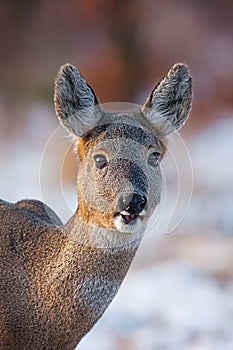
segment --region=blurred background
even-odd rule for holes
[[[77,66],[103,102],[129,102],[142,104],[150,92],[175,62],[184,62],[188,64],[194,80],[194,98],[191,116],[181,133],[190,153],[194,174],[193,193],[188,212],[174,233],[165,235],[163,222],[170,213],[169,204],[163,211],[164,219],[151,226],[117,297],[99,322],[79,346],[79,350],[233,350],[233,185],[233,24],[232,20],[233,2],[228,0],[187,1],[157,0],[95,0],[39,0],[0,0],[0,198],[14,202],[23,198],[35,198],[44,200],[66,221],[77,205],[75,182],[77,167],[66,136],[56,129],[58,125],[53,106],[53,90],[54,78],[61,64],[69,62]],[[177,189],[177,176],[168,154],[163,164],[167,190],[167,203],[174,203]]]

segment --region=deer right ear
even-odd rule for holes
[[[61,124],[71,133],[77,136],[81,136],[86,132],[95,127],[102,117],[102,109],[96,96],[93,90],[87,83],[75,66],[70,64],[66,64],[60,68],[55,83],[55,93],[54,100],[56,113]]]
[[[180,128],[183,126],[189,115],[191,109],[192,95],[192,80],[187,67],[185,64],[175,64],[172,69],[168,72],[167,76],[157,85],[147,99],[142,109],[143,112],[152,124],[154,126],[159,129],[162,134],[167,135]]]

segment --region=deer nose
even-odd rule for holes
[[[121,211],[124,210],[131,214],[135,214],[137,215],[141,213],[145,207],[146,206],[147,200],[145,196],[141,194],[135,192],[129,195],[125,196],[124,196],[120,198],[120,204],[119,206]]]

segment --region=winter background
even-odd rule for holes
[[[159,220],[153,217],[146,235],[120,291],[102,318],[88,335],[81,342],[78,349],[85,350],[233,350],[233,128],[233,28],[232,19],[233,3],[227,0],[217,1],[128,0],[112,1],[103,0],[31,1],[1,0],[0,8],[0,197],[11,202],[24,198],[35,198],[43,200],[53,208],[65,222],[76,208],[77,202],[75,186],[77,167],[67,136],[58,126],[53,106],[53,82],[60,65],[67,62],[77,65],[85,77],[103,102],[120,101],[141,104],[154,86],[176,61],[187,62],[194,79],[194,100],[191,116],[181,133],[190,154],[193,171],[193,192],[189,208],[182,222],[174,232],[166,234],[166,224],[174,206],[177,193],[178,179],[176,170],[169,153],[163,162],[163,170],[166,183],[166,196]],[[190,181],[183,172],[183,182]]]

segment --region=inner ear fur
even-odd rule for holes
[[[142,108],[143,112],[152,125],[161,131],[162,134],[166,135],[182,127],[188,118],[191,109],[192,97],[192,79],[186,64],[179,63],[174,65],[168,73],[154,89],[147,99]]]
[[[61,124],[72,134],[78,136],[82,136],[83,134],[91,129],[98,123],[102,116],[102,109],[99,103],[99,101],[90,85],[86,81],[75,66],[70,64],[66,64],[60,68],[55,81],[55,91],[54,100],[56,113]]]

